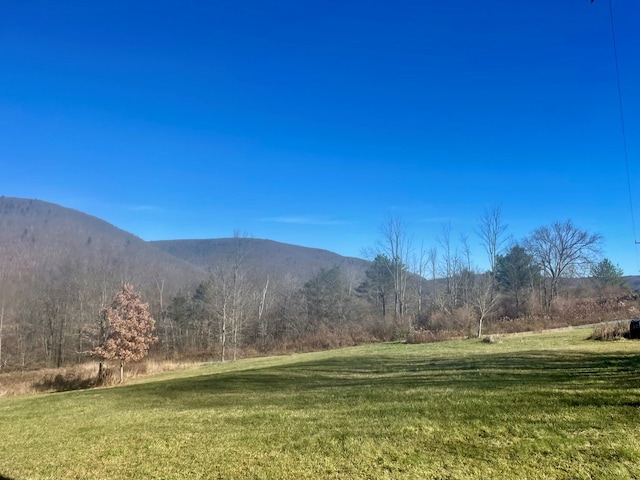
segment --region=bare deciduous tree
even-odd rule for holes
[[[404,304],[407,282],[408,266],[411,253],[411,241],[406,231],[406,227],[400,217],[388,215],[381,227],[382,240],[378,242],[379,252],[388,257],[390,261],[388,264],[394,285],[394,314],[395,318],[402,318],[404,311]]]
[[[526,249],[542,269],[545,275],[549,280],[549,287],[545,282],[544,287],[545,308],[549,309],[553,300],[557,297],[559,279],[569,273],[573,275],[581,275],[587,272],[599,255],[602,236],[597,233],[590,233],[574,226],[570,220],[562,222],[556,222],[549,226],[544,226],[537,229],[525,240],[524,245]]]
[[[446,281],[445,286],[446,289],[442,300],[444,308],[452,310],[456,305],[457,279],[456,274],[459,270],[459,266],[460,260],[457,251],[452,250],[451,231],[451,223],[446,223],[441,225],[441,231],[437,238],[442,253],[441,258],[440,273]]]
[[[471,297],[471,303],[477,315],[477,336],[480,337],[482,335],[483,323],[494,311],[497,305],[497,297],[494,293],[494,282],[493,278],[489,273],[483,274],[475,274]]]
[[[482,278],[482,291],[486,286],[488,298],[482,300],[482,303],[488,304],[491,308],[485,313],[488,314],[494,309],[496,302],[496,294],[495,290],[496,282],[496,268],[497,260],[507,244],[508,238],[505,233],[507,229],[507,225],[503,221],[501,205],[497,205],[485,210],[480,219],[480,224],[476,232],[487,254],[489,263],[489,273],[487,278]],[[483,317],[480,318],[478,336],[480,336]],[[478,292],[476,291],[475,299],[478,300]],[[480,310],[476,304],[476,310]]]
[[[462,304],[467,306],[469,310],[471,302],[470,299],[474,273],[472,270],[471,249],[467,235],[461,233],[460,238],[460,248],[461,254],[460,263],[461,267],[458,272],[460,289],[460,293]]]
[[[418,276],[416,289],[417,303],[417,311],[418,315],[422,315],[423,309],[424,282],[426,275],[428,258],[427,257],[427,252],[425,249],[424,242],[421,242],[420,248],[417,255],[414,259],[414,264],[413,271]]]
[[[275,338],[287,341],[301,336],[304,330],[303,320],[305,316],[306,303],[302,291],[303,286],[298,278],[290,274],[287,274],[274,285],[274,304],[272,320],[273,326],[273,334]]]
[[[269,304],[270,304],[271,296],[267,296],[269,292],[269,275],[266,275],[266,279],[263,290],[259,292],[258,301],[257,323],[258,327],[258,334],[262,348],[266,349],[266,343],[269,332],[268,325],[268,317],[265,312]]]
[[[508,226],[503,222],[501,206],[497,205],[489,209],[485,210],[480,220],[480,224],[477,233],[482,245],[487,252],[489,263],[489,270],[494,276],[497,258],[507,244],[508,238],[505,234]]]

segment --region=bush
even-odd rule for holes
[[[362,345],[371,343],[375,343],[378,339],[371,333],[361,327],[356,326],[352,328],[351,327],[350,332],[351,338],[354,345]]]
[[[489,335],[484,337],[483,336],[482,342],[484,343],[491,344],[500,343],[501,341],[501,336],[499,335]]]
[[[589,339],[603,341],[611,341],[620,340],[625,338],[629,338],[629,326],[627,322],[618,322],[611,324],[603,324],[595,327]]]
[[[416,344],[440,342],[460,338],[460,336],[457,332],[449,331],[436,331],[436,332],[429,330],[415,330],[406,335],[406,343],[411,344]]]
[[[63,369],[58,373],[45,374],[40,380],[34,382],[33,386],[36,391],[47,392],[58,392],[75,390],[86,389],[96,386],[97,380],[95,374],[91,375],[85,369],[79,368],[77,369]]]

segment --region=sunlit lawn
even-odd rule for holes
[[[489,344],[474,340],[422,345],[384,344],[320,353],[242,361],[159,375],[119,387],[0,400],[0,474],[13,479],[176,478],[270,479],[331,478],[349,479],[444,478],[640,478],[640,342],[595,342],[585,340],[590,331],[580,329],[561,333],[507,337],[500,343]]]

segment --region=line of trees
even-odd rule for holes
[[[602,236],[578,228],[569,220],[538,228],[519,242],[510,237],[500,207],[492,207],[480,217],[475,235],[485,251],[488,268],[480,270],[472,259],[470,238],[462,234],[455,243],[451,225],[443,225],[437,237],[437,247],[416,246],[400,217],[388,216],[381,225],[380,238],[370,253],[370,265],[361,275],[342,271],[337,267],[319,270],[306,282],[291,276],[276,276],[257,271],[248,261],[240,236],[231,255],[210,266],[207,278],[192,285],[169,285],[160,277],[135,285],[149,304],[149,316],[155,319],[156,344],[149,347],[157,354],[172,356],[194,355],[226,361],[250,353],[326,347],[374,340],[403,339],[415,331],[454,332],[465,335],[482,335],[487,323],[562,314],[558,300],[576,292],[575,277],[592,277],[591,288],[614,295],[626,289],[620,268],[601,256]],[[5,260],[0,264],[0,366],[23,367],[38,365],[60,366],[89,358],[88,352],[104,346],[104,314],[116,292],[126,283],[137,283],[118,270],[110,269],[108,260],[98,267],[81,264],[71,259],[60,267],[42,266],[41,273],[19,285],[9,282],[11,263]],[[28,288],[30,295],[17,295],[21,288]],[[103,358],[117,358],[103,351]]]
[[[563,292],[575,291],[576,278],[591,276],[593,280],[589,285],[601,291],[608,286],[613,294],[627,291],[622,271],[609,260],[601,257],[602,235],[580,229],[569,220],[538,228],[525,238],[517,242],[510,236],[500,207],[496,206],[486,210],[480,218],[476,232],[478,242],[485,250],[488,269],[482,270],[475,266],[471,257],[470,239],[462,234],[455,246],[450,223],[443,225],[437,239],[438,247],[427,251],[422,243],[416,254],[405,226],[398,217],[387,218],[381,227],[381,240],[371,256],[372,264],[358,290],[369,302],[383,319],[392,315],[396,325],[410,329],[451,330],[482,335],[484,323],[489,319],[515,319],[530,316],[551,316],[561,314],[557,300]]]

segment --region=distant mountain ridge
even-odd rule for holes
[[[244,266],[255,272],[280,277],[290,276],[303,283],[324,268],[328,269],[337,266],[353,286],[363,280],[370,262],[360,258],[342,256],[331,251],[288,244],[266,239],[246,238],[225,238],[211,239],[146,241],[99,218],[46,201],[0,196],[0,282],[16,288],[30,284],[37,278],[45,279],[73,264],[75,268],[111,276],[114,282],[131,281],[152,291],[159,282],[167,285],[167,293],[192,286],[202,281],[217,264],[228,261],[236,254],[240,254]],[[630,289],[640,292],[640,276],[626,276]]]
[[[277,276],[292,275],[303,281],[308,280],[322,268],[328,269],[338,265],[343,274],[364,278],[364,273],[369,266],[369,262],[359,258],[342,256],[336,253],[321,249],[288,244],[265,239],[245,238],[221,238],[217,239],[169,240],[148,242],[152,245],[178,258],[185,260],[202,269],[208,269],[215,266],[219,262],[231,259],[236,255],[241,256],[244,264],[248,265],[262,273],[269,273]]]
[[[124,280],[147,284],[158,277],[177,285],[204,276],[204,272],[188,262],[174,257],[139,238],[98,218],[79,211],[44,201],[5,197],[0,197],[0,266],[8,276],[41,276],[62,269],[71,263],[76,268],[120,276]]]
[[[103,220],[79,211],[44,201],[2,196],[0,200],[0,272],[6,279],[42,276],[42,272],[58,270],[70,262],[79,263],[94,272],[105,271],[131,281],[151,286],[161,280],[177,288],[201,281],[215,264],[229,260],[236,252],[241,252],[243,264],[257,272],[278,276],[290,275],[304,282],[323,268],[340,267],[341,271],[354,280],[363,278],[369,262],[359,258],[345,257],[330,251],[253,238],[225,238],[219,239],[146,241]]]

